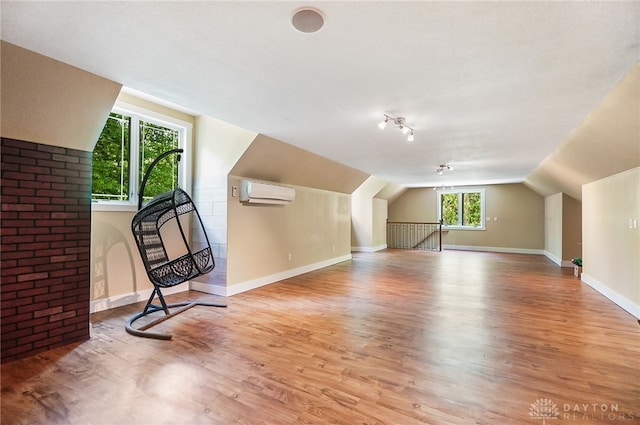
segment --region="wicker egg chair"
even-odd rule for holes
[[[193,201],[185,191],[179,188],[156,196],[143,206],[144,188],[153,169],[159,161],[171,154],[181,154],[183,149],[173,149],[162,154],[152,162],[144,176],[138,200],[138,211],[132,220],[131,229],[148,277],[154,288],[143,310],[130,318],[126,324],[127,332],[136,336],[167,340],[172,338],[170,334],[148,332],[150,328],[197,305],[215,307],[226,307],[226,303],[183,302],[167,304],[161,290],[181,284],[212,271],[215,265],[210,244],[202,221]],[[199,227],[206,241],[205,247],[199,250],[194,250],[185,233],[181,219],[190,214],[193,224]],[[181,237],[182,246],[168,248],[162,232],[163,227],[170,224],[176,228]],[[161,310],[166,314],[137,328],[133,327],[134,321]],[[152,304],[156,295],[161,305]],[[181,253],[177,255],[169,254],[169,251]]]

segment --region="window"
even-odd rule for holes
[[[106,200],[129,201],[130,131],[130,124],[131,118],[111,112],[94,148],[92,159],[92,200]]]
[[[438,216],[442,221],[444,227],[452,228],[485,230],[484,217],[484,200],[485,196],[484,189],[476,189],[478,190],[443,191],[438,191]]]
[[[123,109],[117,108],[111,112],[99,137],[93,152],[92,201],[97,204],[126,205],[137,206],[139,186],[149,165],[162,153],[175,148],[186,149],[179,163],[176,154],[166,157],[158,163],[148,181],[144,191],[144,196],[147,200],[156,195],[174,189],[179,186],[188,190],[185,185],[188,181],[185,174],[189,167],[184,165],[190,131],[190,124],[156,114],[132,109]]]

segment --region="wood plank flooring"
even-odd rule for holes
[[[172,333],[171,342],[129,336],[123,327],[127,318],[142,307],[142,303],[94,314],[91,340],[1,366],[1,424],[350,424],[559,424],[640,424],[640,326],[635,318],[543,256],[453,251],[439,253],[389,250],[375,253],[356,253],[352,260],[228,298],[228,309],[196,307],[154,328]],[[193,291],[168,297],[170,301],[190,299],[212,300],[211,296]],[[551,410],[539,409],[550,403]]]

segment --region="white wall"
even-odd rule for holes
[[[630,170],[584,185],[582,195],[583,220],[582,224],[583,246],[583,269],[582,280],[590,285],[636,317],[640,319],[640,228],[640,168],[635,168]]]
[[[380,200],[374,206],[374,196],[384,188],[388,182],[373,176],[370,176],[351,194],[351,251],[360,251],[371,252],[386,248],[386,232],[384,233],[385,237],[385,241],[380,244],[380,220],[384,219],[386,224],[386,213],[382,214],[379,210],[381,204]]]
[[[582,242],[581,227],[582,220],[581,211],[581,203],[577,200],[563,193],[559,193],[545,197],[545,255],[557,264],[563,267],[573,267],[571,260],[577,257],[581,257],[581,246]]]
[[[387,239],[386,235],[387,231],[388,205],[388,201],[386,199],[372,198],[372,246],[377,247],[387,247]]]
[[[562,228],[563,224],[562,215],[562,193],[558,193],[544,198],[544,207],[545,221],[544,225],[545,237],[544,241],[545,245],[545,255],[559,265],[562,263]]]
[[[233,190],[228,197],[228,249],[227,286],[218,288],[220,295],[231,295],[324,267],[350,259],[350,195],[336,192],[299,186],[285,185],[295,188],[295,200],[287,205],[242,204],[238,197],[233,197]],[[241,177],[237,176],[229,176],[229,187],[239,186]]]
[[[220,288],[226,286],[227,278],[228,238],[228,224],[227,187],[228,173],[233,167],[258,134],[207,116],[200,116],[196,118],[194,151],[193,158],[193,198],[199,213],[203,221],[204,227],[213,251],[214,260],[216,265],[213,271],[192,281],[191,288],[210,293],[221,293]],[[193,233],[193,243],[195,249],[202,249],[206,241],[196,226]]]

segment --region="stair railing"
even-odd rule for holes
[[[442,222],[387,222],[387,247],[392,248],[437,251],[442,251]]]

